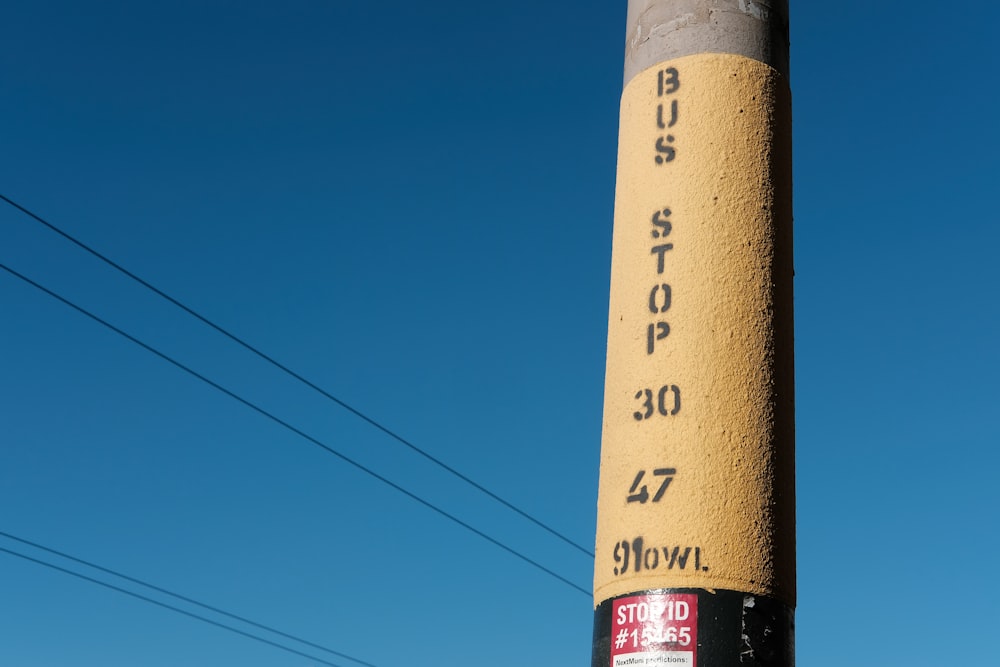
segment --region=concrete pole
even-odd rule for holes
[[[593,667],[657,666],[664,667],[793,666],[793,621],[795,602],[794,410],[790,105],[788,74],[787,0],[629,0],[620,127],[594,588],[595,613]]]

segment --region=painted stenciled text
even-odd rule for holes
[[[626,503],[638,502],[636,503],[644,504],[651,499],[653,503],[659,502],[663,497],[667,489],[677,473],[676,468],[657,468],[652,470],[652,479],[657,481],[659,485],[656,489],[655,493],[651,496],[648,490],[648,486],[644,481],[647,477],[646,470],[641,470],[637,473],[629,490]]]
[[[678,70],[672,66],[658,71],[657,84],[657,97],[656,124],[658,135],[655,141],[655,150],[654,159],[656,164],[661,165],[666,164],[674,160],[676,156],[675,139],[672,128],[676,125],[678,118],[678,100],[674,95],[680,87],[680,75]]]
[[[655,352],[658,342],[665,340],[670,333],[670,326],[664,315],[671,308],[673,293],[670,285],[665,278],[667,253],[674,249],[674,244],[662,241],[671,233],[673,226],[670,217],[672,213],[668,207],[654,212],[650,220],[652,224],[651,236],[654,241],[650,251],[656,266],[656,279],[648,291],[647,306],[652,318],[647,327],[646,342],[647,354],[651,355]]]
[[[670,384],[661,386],[656,392],[648,388],[639,390],[635,395],[635,399],[640,402],[640,410],[633,412],[633,418],[637,421],[648,420],[656,414],[664,417],[676,415],[681,409],[681,395],[679,386]]]
[[[619,576],[630,572],[638,574],[644,571],[673,570],[708,571],[708,567],[704,562],[704,555],[700,546],[672,545],[647,545],[644,537],[637,537],[631,540],[623,539],[615,544],[613,554],[615,564],[614,575]]]

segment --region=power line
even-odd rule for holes
[[[213,612],[300,643],[355,662],[366,667],[377,667],[376,665],[272,627],[210,605],[136,578],[40,544],[0,530],[0,536],[35,548],[119,578]]]
[[[593,558],[594,552],[571,539],[526,511],[521,509],[390,429],[279,362],[270,356],[178,300],[33,212],[0,193],[2,200],[77,246],[223,335],[252,353],[384,433],[410,449],[551,534],[581,552]]]
[[[262,408],[171,357],[136,338],[85,309],[0,262],[0,268],[14,276],[116,333],[256,412],[370,476],[393,488],[411,499],[468,530],[507,552],[589,597],[591,592],[582,587],[459,518],[408,490]]]
[[[340,665],[256,635],[208,618],[155,599],[56,565],[1,546],[0,551],[36,564],[44,566],[138,599],[232,632],[254,640],[332,667],[343,667]]]

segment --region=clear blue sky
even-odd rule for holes
[[[593,544],[625,2],[255,2],[177,0],[170,2],[5,2],[0,55],[0,191],[255,345],[340,398],[584,545]],[[999,241],[996,4],[846,2],[792,4],[796,257],[799,592],[796,649],[801,666],[987,664],[996,654],[1000,506],[995,491],[1000,441],[1000,283],[995,256]],[[143,579],[385,667],[590,664],[591,599],[450,522],[4,272],[0,278],[0,529]],[[382,433],[274,370],[1,201],[0,260],[586,589],[593,561],[419,458]],[[0,552],[0,665],[303,667],[314,663]],[[0,537],[0,547],[84,571],[82,567]]]

